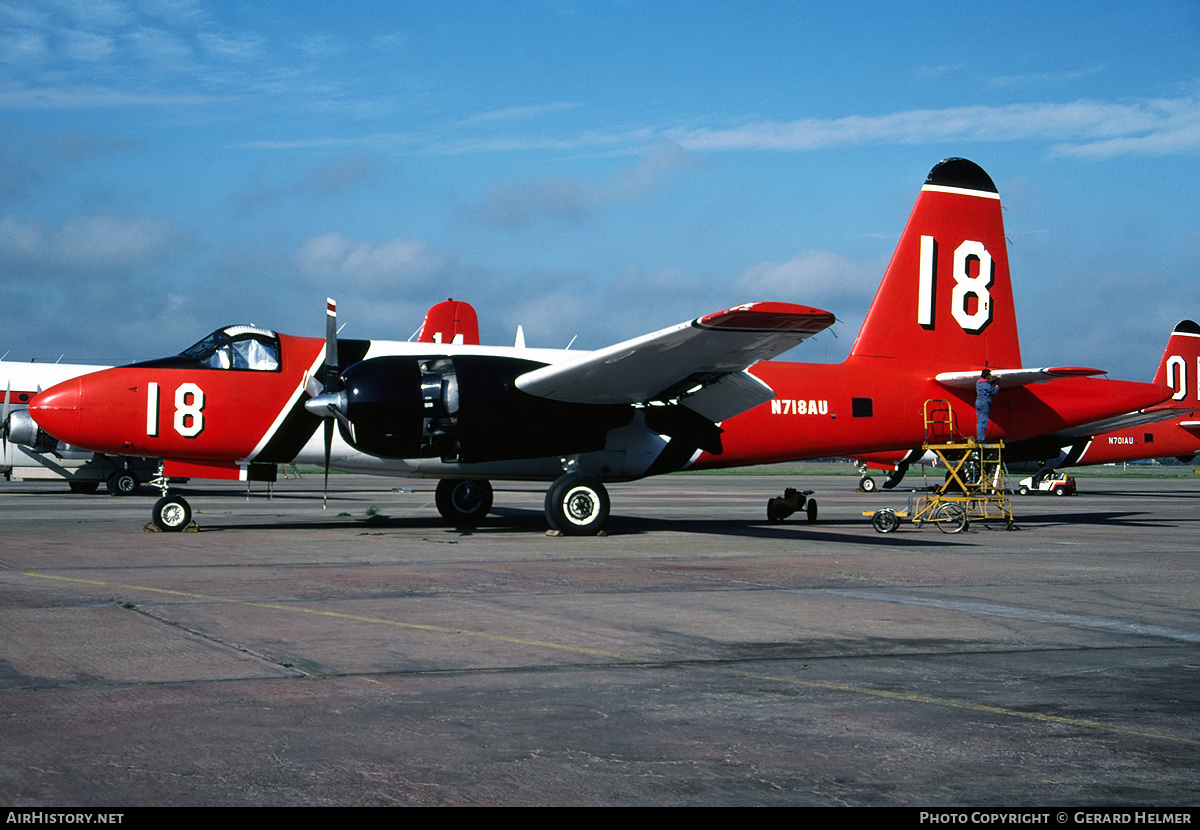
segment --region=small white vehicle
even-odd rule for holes
[[[1020,480],[1018,486],[1018,493],[1023,496],[1032,493],[1051,493],[1057,496],[1073,495],[1077,494],[1076,482],[1074,478],[1063,473],[1050,472],[1032,476]]]

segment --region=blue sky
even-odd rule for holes
[[[925,175],[940,158],[965,155],[987,168],[1002,192],[1025,363],[1095,365],[1123,378],[1148,378],[1176,321],[1200,317],[1200,3],[965,3],[645,2],[212,2],[198,0],[0,0],[0,355],[118,363],[174,353],[223,324],[246,321],[296,334],[322,334],[324,296],[338,298],[344,337],[408,338],[430,304],[451,295],[478,307],[485,342],[509,343],[521,323],[530,345],[597,347],[748,300],[784,300],[828,308],[844,322],[791,354],[798,360],[839,361],[850,346]]]

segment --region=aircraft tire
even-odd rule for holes
[[[454,526],[473,526],[478,524],[487,516],[493,504],[493,488],[487,480],[461,480],[445,479],[439,481],[435,494],[435,504],[440,514],[447,524]]]
[[[891,508],[884,508],[876,511],[873,515],[871,522],[874,529],[880,533],[891,533],[898,529],[900,522],[899,518]]]
[[[191,523],[191,509],[187,501],[180,496],[168,494],[159,499],[154,506],[152,514],[152,521],[159,529],[165,532],[181,532]]]
[[[118,496],[128,496],[136,494],[141,485],[141,481],[136,474],[130,471],[124,470],[113,473],[106,481],[106,488],[111,495]]]
[[[806,509],[806,518],[809,523],[816,523],[818,516],[818,508],[816,500],[811,498],[807,500]]]
[[[569,536],[588,536],[598,534],[606,524],[610,508],[610,500],[604,485],[593,477],[578,473],[568,473],[556,480],[547,491],[545,506],[546,519],[551,529]]]
[[[100,482],[95,480],[90,481],[85,480],[81,481],[69,481],[68,486],[71,493],[80,494],[93,494],[97,492]]]
[[[860,480],[859,487],[863,492],[872,492],[876,490],[876,484],[873,478],[864,475]]]

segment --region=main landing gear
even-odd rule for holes
[[[435,504],[440,514],[447,523],[456,526],[475,526],[485,518],[493,505],[493,489],[487,480],[457,480],[447,479],[439,481],[435,494]]]
[[[554,482],[547,492],[545,503],[546,519],[552,530],[571,536],[586,536],[598,534],[603,528],[609,515],[610,501],[606,490],[599,480],[581,473],[571,472],[563,475]]]
[[[589,536],[601,533],[608,520],[610,509],[610,498],[604,485],[596,478],[577,472],[567,472],[552,483],[546,493],[544,505],[546,520],[551,530],[565,536]],[[493,505],[493,489],[487,480],[466,479],[462,480],[446,479],[438,482],[435,494],[435,505],[446,523],[453,526],[475,526],[483,521]]]

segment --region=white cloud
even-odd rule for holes
[[[108,86],[92,85],[35,88],[31,87],[16,87],[0,91],[0,108],[40,110],[75,110],[122,107],[163,107],[205,105],[229,100],[217,95],[159,92],[132,92]]]
[[[536,117],[546,113],[557,112],[572,109],[579,105],[567,102],[556,102],[554,103],[513,107],[476,114],[464,120],[463,124],[469,124],[501,121],[518,120]]]
[[[124,36],[135,54],[142,59],[161,65],[177,66],[191,57],[192,49],[179,38],[165,30],[143,26]]]
[[[807,303],[827,302],[832,298],[841,299],[844,295],[861,296],[863,284],[869,285],[880,276],[874,266],[869,266],[841,255],[825,251],[816,250],[804,252],[785,262],[762,262],[751,267],[736,278],[734,285],[738,293],[754,299],[777,299]]]
[[[223,35],[214,33],[202,32],[196,37],[203,47],[215,56],[240,61],[249,60],[258,56],[262,48],[263,39],[257,35],[249,34],[234,36]]]
[[[41,32],[30,29],[15,29],[10,31],[0,32],[0,61],[7,64],[14,64],[36,62],[46,57],[50,52],[45,35]]]
[[[48,5],[53,6],[58,14],[81,26],[89,28],[111,29],[127,24],[132,17],[127,4],[116,0],[52,0]]]
[[[300,274],[311,283],[336,287],[345,285],[354,290],[366,288],[406,288],[430,286],[448,266],[446,258],[421,241],[399,239],[378,245],[350,239],[337,232],[311,238],[301,246],[295,259]]]
[[[62,33],[61,38],[63,54],[67,57],[74,60],[97,62],[105,60],[111,57],[115,50],[114,40],[111,36],[80,30],[71,30]]]
[[[637,164],[616,170],[606,181],[599,184],[589,184],[574,179],[547,177],[525,181],[510,181],[494,187],[477,206],[468,210],[469,214],[492,226],[510,229],[520,227],[542,219],[580,221],[590,216],[596,209],[611,203],[634,201],[652,194],[666,178],[678,171],[697,165],[698,161],[677,144],[670,142],[661,142],[650,149]]]
[[[382,154],[367,152],[331,157],[312,169],[303,180],[286,182],[256,181],[236,197],[238,213],[244,214],[276,201],[302,198],[312,200],[324,200],[335,197],[368,182],[377,182],[393,170],[390,161]]]
[[[107,214],[99,214],[72,219],[55,230],[47,230],[39,225],[23,221],[11,214],[0,218],[0,266],[3,270],[23,273],[67,270],[84,274],[110,273],[162,262],[189,244],[189,236],[167,220]]]
[[[839,118],[808,118],[783,121],[758,121],[727,127],[679,127],[643,128],[621,132],[594,131],[568,137],[507,136],[496,138],[463,138],[432,145],[429,151],[453,154],[528,151],[580,151],[599,148],[628,153],[655,142],[671,143],[690,152],[763,151],[801,152],[828,148],[873,145],[911,145],[938,144],[951,141],[994,142],[1037,141],[1057,142],[1054,152],[1062,155],[1078,147],[1080,156],[1143,152],[1193,152],[1198,148],[1191,130],[1200,119],[1200,96],[1189,96],[1118,103],[1089,100],[1024,103],[997,106],[982,105],[903,111],[873,115],[852,115]]]
[[[1051,103],[1015,104],[1003,106],[974,106],[898,112],[876,116],[855,115],[837,119],[808,119],[760,122],[727,129],[701,129],[668,131],[680,145],[692,150],[805,150],[862,144],[920,144],[959,140],[998,142],[1035,139],[1052,140],[1080,140],[1123,137],[1133,133],[1160,133],[1200,119],[1200,102],[1194,96],[1177,99],[1148,101],[1136,104],[1112,104],[1085,100],[1063,104]]]

